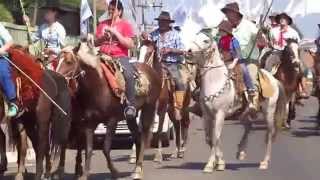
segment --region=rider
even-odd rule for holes
[[[259,103],[258,84],[257,80],[258,70],[259,60],[258,62],[259,55],[259,51],[255,43],[255,39],[257,35],[258,30],[255,24],[248,20],[244,18],[240,12],[238,3],[235,2],[227,4],[224,8],[220,9],[226,16],[228,20],[232,25],[234,29],[233,30],[233,35],[239,42],[242,56],[242,60],[246,65],[249,71],[250,76],[255,86],[255,91],[252,97],[253,105],[254,105],[252,110],[258,110]]]
[[[44,18],[46,23],[42,24],[39,28],[37,32],[31,37],[32,41],[36,42],[37,41],[42,40],[45,42],[46,46],[44,50],[44,54],[48,56],[49,59],[48,59],[50,63],[48,67],[49,69],[54,70],[59,62],[56,62],[58,56],[64,44],[66,33],[65,29],[63,25],[57,21],[57,16],[65,11],[56,3],[48,3],[52,1],[48,1],[47,5],[40,8],[46,10],[46,12]],[[28,23],[30,22],[28,16],[24,16],[24,20]]]
[[[232,63],[228,65],[229,70],[230,69],[234,69],[237,63],[238,64],[239,63],[241,67],[243,74],[244,83],[245,83],[249,97],[249,108],[254,108],[253,101],[253,97],[255,94],[255,89],[248,71],[247,67],[243,61],[241,54],[241,50],[240,45],[238,40],[233,36],[232,31],[233,28],[231,23],[225,20],[220,23],[219,28],[220,39],[218,45],[220,51],[223,59],[225,61],[232,61]]]
[[[135,83],[134,74],[135,70],[133,66],[129,61],[129,49],[134,48],[134,42],[132,38],[134,37],[133,27],[127,20],[123,19],[123,15],[124,11],[122,2],[119,0],[113,0],[109,2],[107,11],[110,18],[104,21],[100,22],[97,28],[95,44],[96,46],[100,46],[100,53],[110,56],[115,59],[118,59],[120,64],[124,67],[124,75],[126,83],[126,96],[127,98],[125,112],[126,118],[131,118],[136,116],[135,93]]]
[[[9,62],[4,58],[8,56],[7,50],[8,51],[13,44],[13,40],[11,36],[4,26],[0,23],[0,83],[5,96],[7,101],[9,102],[8,114],[6,114],[10,117],[13,117],[17,115],[18,111],[16,89],[12,76],[11,68]]]
[[[152,41],[156,43],[156,46],[159,53],[158,53],[161,63],[166,67],[174,81],[175,85],[174,99],[175,109],[176,107],[175,114],[177,119],[180,120],[181,118],[181,110],[183,107],[184,101],[186,94],[187,85],[182,79],[182,75],[179,69],[180,64],[183,63],[184,47],[179,32],[170,25],[176,21],[171,20],[170,13],[166,11],[162,11],[157,19],[159,27],[155,31],[151,32],[150,36]]]

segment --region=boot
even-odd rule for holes
[[[19,110],[18,105],[16,103],[10,102],[8,105],[8,111],[7,116],[10,118],[14,117],[18,114]]]
[[[182,111],[184,103],[184,101],[186,93],[185,91],[176,91],[174,94],[174,99],[175,97],[174,102],[175,112],[175,116],[176,120],[181,120],[182,118]]]
[[[187,107],[186,111],[189,112],[190,112],[200,117],[202,117],[202,113],[200,105],[198,102],[196,102],[191,106]]]
[[[248,95],[249,105],[249,109],[256,112],[259,110],[259,93],[258,95],[257,91],[253,90],[248,90]]]

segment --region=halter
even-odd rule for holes
[[[77,62],[76,67],[71,71],[70,71],[64,75],[63,75],[69,84],[70,80],[76,80],[80,77],[84,77],[86,73],[85,71],[81,69],[80,64],[81,63]],[[76,59],[77,58],[75,54],[71,51],[66,51],[67,53],[71,53],[74,59]],[[62,58],[60,63],[63,63],[65,60],[66,59]],[[57,71],[58,70],[61,64],[59,64],[59,66],[57,67]],[[70,74],[72,75],[69,75]]]

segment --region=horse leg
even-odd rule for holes
[[[153,161],[156,162],[161,163],[163,161],[162,148],[162,142],[161,138],[163,127],[164,122],[165,118],[165,113],[167,112],[163,112],[159,114],[159,126],[157,132],[157,134],[155,138],[157,142],[158,146],[157,150],[156,151],[155,156]]]
[[[184,112],[183,117],[181,124],[182,129],[181,132],[183,142],[182,145],[182,152],[185,152],[187,143],[188,143],[188,132],[190,123],[189,114],[188,112]]]
[[[110,156],[111,147],[112,143],[112,139],[115,133],[115,132],[117,125],[117,119],[115,118],[110,118],[107,124],[107,132],[105,136],[103,152],[106,158],[109,170],[110,170],[112,177],[113,178],[117,178],[118,174],[118,170],[114,167],[114,165]]]
[[[245,160],[246,156],[247,156],[246,152],[248,143],[248,137],[249,137],[252,126],[252,123],[249,117],[245,118],[247,119],[241,119],[242,122],[243,120],[242,124],[244,127],[244,132],[241,139],[239,145],[238,144],[238,149],[237,156],[236,154],[238,160]]]
[[[93,154],[93,139],[94,129],[92,128],[87,127],[85,131],[86,141],[85,161],[85,165],[83,174],[81,178],[79,179],[83,180],[87,180],[90,174],[91,163],[91,159]]]
[[[0,175],[4,174],[5,171],[7,171],[7,165],[6,148],[6,137],[3,131],[0,126]],[[1,119],[0,121],[1,123]]]
[[[66,147],[67,145],[65,144],[61,146],[61,150],[60,155],[59,164],[56,170],[53,171],[52,175],[52,179],[57,180],[63,179],[65,167],[65,161],[66,151]]]
[[[265,155],[264,160],[260,162],[260,166],[259,169],[268,169],[269,163],[271,158],[272,142],[274,135],[275,137],[276,129],[275,125],[274,120],[275,122],[274,115],[274,111],[272,112],[268,112],[266,116],[267,124],[266,142],[266,151]]]
[[[136,162],[136,146],[134,142],[131,149],[131,153],[129,157],[129,164],[135,164]]]
[[[318,104],[319,104],[317,118],[317,129],[320,129],[320,95],[318,95]]]
[[[134,179],[142,179],[143,177],[143,164],[144,154],[145,148],[149,146],[150,137],[151,133],[150,129],[154,121],[155,111],[155,105],[149,104],[145,104],[147,105],[144,105],[141,112],[140,121],[142,125],[142,132],[140,140],[140,148],[137,144],[137,160],[135,170],[131,177]]]
[[[82,159],[82,150],[81,145],[78,144],[79,142],[78,140],[77,146],[77,153],[76,158],[75,171],[76,178],[77,176],[78,178],[82,176],[83,174]]]
[[[25,163],[28,146],[27,143],[27,134],[23,124],[22,123],[18,123],[17,126],[17,128],[19,132],[18,142],[17,146],[18,154],[18,171],[16,177],[15,175],[15,180],[23,180],[24,178],[24,173],[26,172]]]
[[[209,110],[204,110],[206,111],[203,111],[204,124],[205,136],[206,142],[209,146],[211,151],[210,150],[210,155],[208,160],[203,170],[204,173],[212,173],[215,166],[216,157],[215,148],[213,142],[213,137],[214,125],[213,123],[214,119],[209,112],[206,112]]]
[[[46,157],[49,150],[49,131],[50,117],[52,113],[52,107],[50,102],[44,95],[40,95],[38,102],[38,104],[36,110],[38,129],[38,147],[36,161],[36,180],[40,180],[43,173],[43,161],[45,157]]]

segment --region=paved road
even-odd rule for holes
[[[190,135],[190,143],[184,159],[167,161],[160,165],[152,162],[152,151],[147,151],[145,166],[145,179],[150,180],[161,180],[165,179],[170,180],[205,180],[209,179],[230,180],[301,180],[320,180],[320,137],[317,131],[313,129],[315,121],[314,117],[318,104],[314,97],[307,101],[305,107],[298,107],[298,116],[293,125],[291,132],[285,132],[281,133],[273,147],[271,166],[269,170],[258,170],[258,163],[263,157],[265,148],[264,141],[264,132],[261,127],[256,127],[249,140],[248,159],[241,162],[235,159],[235,155],[242,131],[242,126],[236,122],[228,121],[225,126],[223,133],[223,148],[224,154],[227,164],[227,169],[223,172],[215,172],[212,174],[203,174],[202,171],[209,154],[208,146],[204,142],[204,134],[201,120],[197,119],[192,121]],[[128,165],[127,160],[129,150],[114,150],[112,154],[115,164],[121,172],[121,179],[130,179],[130,171],[133,169],[133,165]],[[110,174],[108,173],[102,152],[96,151],[93,159],[92,180],[110,179]],[[65,179],[70,180],[73,178],[73,170],[75,153],[72,151],[68,151],[67,166],[66,170],[67,174]],[[8,180],[13,178],[12,174],[15,170],[15,167],[11,167],[9,173],[2,179]],[[35,172],[31,162],[31,167],[27,168],[31,172]],[[170,148],[165,150],[169,152]]]

